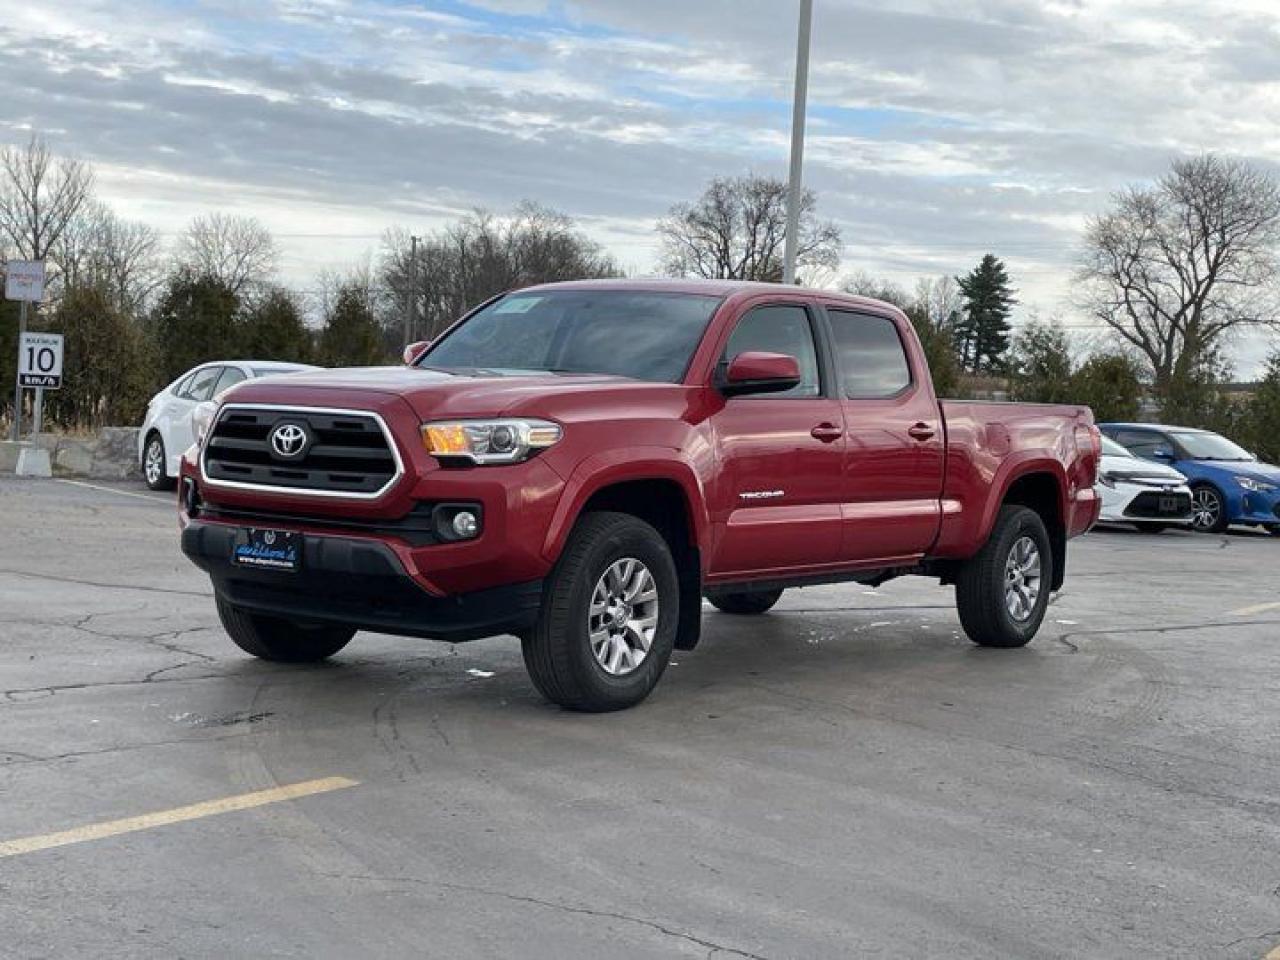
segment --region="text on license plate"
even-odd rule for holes
[[[298,532],[253,528],[247,528],[239,531],[232,549],[232,559],[236,565],[293,572],[299,569],[301,560],[302,536]]]

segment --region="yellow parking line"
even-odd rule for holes
[[[1246,607],[1231,611],[1228,615],[1233,616],[1247,616],[1254,615],[1274,610],[1280,610],[1280,602],[1269,602]]]
[[[1280,947],[1276,947],[1266,954],[1263,960],[1280,960]]]
[[[60,832],[0,842],[0,859],[67,845],[100,839],[225,813],[233,812],[355,786],[359,782],[343,777],[329,777],[198,803],[134,817],[92,824]]]

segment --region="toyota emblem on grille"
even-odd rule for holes
[[[296,458],[304,452],[308,443],[309,437],[305,428],[297,424],[285,422],[276,426],[270,435],[270,442],[272,449],[277,456],[286,459]]]

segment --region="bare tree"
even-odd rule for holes
[[[510,216],[500,217],[481,209],[418,243],[415,288],[420,333],[433,337],[470,308],[499,293],[526,285],[563,280],[618,276],[618,265],[598,244],[583,234],[571,217],[527,201],[519,205]],[[401,332],[411,284],[411,245],[409,235],[399,230],[386,234],[380,273],[386,296],[383,302],[384,326],[397,333]]]
[[[697,201],[675,205],[657,225],[662,250],[661,263],[664,272],[676,276],[780,282],[784,273],[782,259],[786,233],[787,183],[773,178],[752,175],[714,179]],[[841,242],[839,229],[832,223],[816,220],[816,195],[809,189],[802,194],[796,264],[802,269],[836,269],[839,264]]]
[[[47,143],[40,136],[32,135],[25,147],[8,146],[0,150],[0,234],[20,257],[33,260],[47,260],[63,234],[92,193],[93,171],[80,160],[54,157]]]
[[[238,295],[251,286],[266,282],[275,272],[279,254],[270,231],[256,218],[219,213],[213,213],[193,220],[179,241],[178,256],[181,264],[196,274],[214,277]]]
[[[964,309],[964,296],[954,277],[946,275],[935,278],[922,278],[917,281],[914,297],[915,306],[936,332],[951,332]]]
[[[54,253],[67,286],[93,285],[101,288],[110,296],[114,306],[135,315],[142,310],[162,281],[163,273],[158,235],[153,228],[143,222],[123,220],[103,203],[91,201],[86,203],[61,236]]]
[[[1148,363],[1158,392],[1167,397],[1174,388],[1194,377],[1203,357],[1213,353],[1233,330],[1249,325],[1275,325],[1278,317],[1275,295],[1280,237],[1280,187],[1273,176],[1240,160],[1209,155],[1174,162],[1170,171],[1152,187],[1132,187],[1114,196],[1112,210],[1090,222],[1086,237],[1087,251],[1080,277],[1084,284],[1084,305],[1124,341],[1137,349]]]

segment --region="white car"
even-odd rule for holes
[[[1157,532],[1168,526],[1190,526],[1192,522],[1192,500],[1186,477],[1173,468],[1136,457],[1121,445],[1104,436],[1102,440],[1102,455],[1096,488],[1101,498],[1101,511],[1099,522],[1129,524],[1147,532]]]
[[[191,416],[197,406],[244,380],[314,369],[311,365],[271,361],[237,360],[205,363],[184,373],[152,398],[138,436],[138,457],[144,479],[152,490],[170,489],[177,474],[181,455],[194,441]]]

